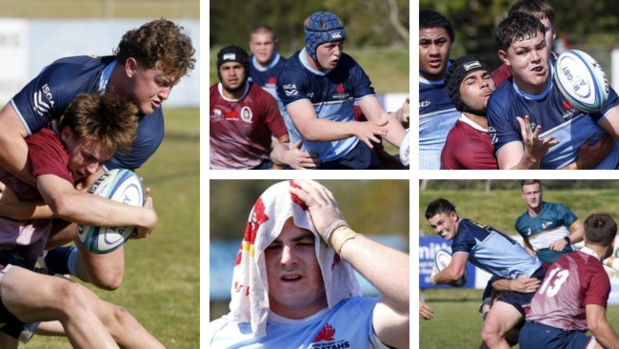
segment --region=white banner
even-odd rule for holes
[[[29,44],[28,21],[17,19],[2,19],[0,22],[0,55],[2,63],[0,66],[0,107],[7,103],[11,97],[23,87],[28,82],[30,77],[28,68],[29,64]]]

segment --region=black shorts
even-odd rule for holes
[[[530,308],[530,303],[535,293],[521,293],[513,291],[501,291],[499,294],[498,300],[508,303],[514,306],[522,315],[524,317]],[[542,283],[545,276],[546,268],[540,267],[530,278],[538,278]]]

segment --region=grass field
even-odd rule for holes
[[[481,290],[450,289],[431,289],[425,292],[425,300],[435,311],[435,320],[419,322],[419,348],[428,349],[477,348],[480,343],[480,334],[483,322],[478,310],[481,302]],[[516,234],[514,226],[515,219],[526,210],[526,205],[521,197],[519,190],[495,190],[488,192],[480,190],[432,190],[419,191],[419,228],[429,235],[433,233],[423,214],[428,203],[439,197],[443,197],[454,203],[460,216],[477,220],[495,227],[509,234]],[[619,219],[619,197],[616,189],[545,190],[544,189],[544,200],[565,203],[579,218],[584,219],[590,214],[596,212],[607,212]],[[619,305],[609,305],[607,315],[611,324],[619,324]]]
[[[200,301],[199,206],[199,109],[166,109],[166,133],[164,141],[156,153],[143,168],[137,171],[144,180],[144,185],[150,187],[160,224],[152,236],[144,240],[129,241],[126,245],[126,271],[122,286],[116,291],[103,291],[91,287],[101,298],[125,307],[156,337],[168,348],[189,349],[199,348],[200,329],[199,324]],[[32,341],[21,348],[51,349],[72,348],[65,338],[35,336]]]

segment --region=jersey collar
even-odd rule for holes
[[[111,76],[113,70],[117,63],[117,61],[113,61],[113,62],[106,66],[103,71],[100,78],[98,90],[102,95],[105,91],[107,85]]]

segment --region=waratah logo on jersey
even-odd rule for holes
[[[41,87],[41,89],[37,91],[33,94],[33,109],[39,116],[43,116],[44,114],[49,112],[50,109],[54,107],[55,102],[53,99],[53,95],[50,88],[48,84],[46,84]]]
[[[346,340],[335,340],[335,336],[336,330],[333,326],[327,323],[312,341],[312,342],[308,349],[339,349],[350,348],[350,342]]]
[[[337,85],[335,89],[337,93],[332,96],[333,100],[334,99],[344,100],[348,98],[350,94],[346,92],[344,85],[341,83]]]

